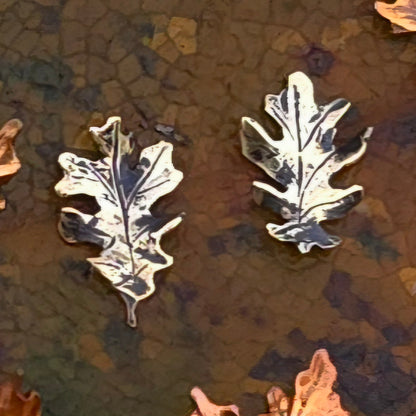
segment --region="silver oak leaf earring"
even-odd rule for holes
[[[174,190],[183,177],[183,173],[173,167],[172,160],[173,145],[164,141],[142,150],[137,166],[132,169],[130,157],[133,150],[131,133],[126,135],[121,132],[121,119],[117,117],[110,117],[104,126],[90,128],[92,135],[105,157],[94,162],[71,153],[60,154],[59,163],[64,171],[64,177],[55,187],[57,194],[63,197],[79,194],[94,196],[101,209],[94,215],[86,214],[68,206],[62,209],[59,226],[60,234],[67,243],[86,242],[97,244],[103,248],[100,257],[87,259],[120,293],[127,307],[127,324],[133,328],[137,325],[135,310],[138,302],[155,292],[154,273],[173,264],[173,258],[165,253],[160,246],[161,236],[181,223],[182,215],[170,220],[153,217],[150,211],[151,205],[162,196]]]
[[[248,159],[260,167],[280,185],[279,189],[263,182],[253,181],[255,202],[272,209],[288,221],[283,225],[267,223],[267,230],[271,236],[281,241],[295,242],[301,253],[307,253],[315,245],[325,249],[334,247],[342,241],[339,237],[328,234],[320,225],[320,221],[336,219],[342,217],[362,199],[363,188],[357,184],[345,189],[333,188],[329,182],[332,175],[344,167],[357,161],[365,152],[373,128],[368,128],[362,135],[354,139],[348,144],[337,149],[332,143],[337,131],[335,125],[350,107],[350,103],[344,99],[338,99],[329,104],[321,106],[315,103],[313,85],[310,79],[300,71],[289,75],[288,86],[278,95],[267,95],[265,101],[265,110],[282,128],[283,136],[282,140],[273,140],[261,125],[251,118],[243,117],[240,134],[242,143],[242,152]]]

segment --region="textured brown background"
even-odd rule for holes
[[[194,407],[188,395],[192,385],[199,385],[217,402],[237,402],[246,416],[265,411],[264,393],[274,383],[291,392],[296,372],[306,368],[315,348],[326,347],[339,371],[339,391],[344,407],[359,416],[410,415],[416,411],[416,306],[410,293],[416,280],[415,169],[416,147],[416,35],[391,36],[389,23],[377,15],[370,0],[0,0],[0,122],[17,116],[26,124],[16,146],[24,167],[3,190],[9,205],[0,215],[0,380],[6,379],[18,369],[24,369],[26,386],[41,392],[45,416],[185,415]],[[124,324],[124,305],[102,277],[90,273],[85,258],[98,254],[98,247],[65,245],[56,232],[57,215],[64,202],[54,195],[53,186],[62,176],[55,159],[65,149],[93,158],[98,156],[86,129],[91,125],[101,125],[108,115],[122,115],[125,127],[135,131],[141,145],[153,144],[162,137],[152,130],[157,121],[173,125],[187,141],[175,144],[174,164],[186,174],[178,189],[155,206],[154,212],[187,213],[184,223],[163,239],[164,250],[175,257],[174,266],[157,275],[157,293],[139,305],[139,328],[133,331]],[[262,110],[264,95],[282,90],[288,73],[301,69],[312,77],[320,104],[342,96],[354,104],[340,125],[337,144],[371,124],[376,128],[365,159],[335,179],[341,185],[363,184],[367,193],[364,201],[345,218],[324,226],[344,239],[341,247],[325,252],[315,248],[309,255],[299,255],[295,246],[271,239],[264,228],[274,214],[254,205],[251,194],[251,181],[266,176],[241,156],[238,134],[240,116],[249,115],[274,129]]]

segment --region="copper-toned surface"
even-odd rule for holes
[[[187,415],[196,407],[188,395],[193,386],[200,386],[219,404],[238,404],[242,415],[251,416],[266,412],[265,392],[274,384],[292,396],[296,374],[308,368],[314,350],[326,347],[338,372],[338,391],[343,407],[356,416],[410,415],[416,413],[416,300],[413,296],[416,280],[416,35],[393,36],[389,21],[380,16],[371,0],[11,0],[1,0],[0,5],[0,113],[4,121],[18,116],[26,125],[15,144],[23,168],[2,188],[8,207],[0,215],[0,379],[23,367],[27,386],[41,393],[43,413],[52,416],[110,416]],[[63,176],[56,159],[65,150],[95,161],[100,157],[87,128],[103,125],[109,116],[120,115],[125,126],[145,148],[165,139],[174,143],[173,165],[185,174],[180,186],[154,204],[153,215],[187,214],[182,224],[162,238],[163,249],[175,258],[173,265],[155,274],[157,293],[141,302],[137,329],[130,330],[122,319],[123,302],[98,273],[92,273],[86,258],[99,256],[100,248],[92,245],[65,245],[56,231],[60,210],[68,201],[55,195],[53,187]],[[325,103],[344,96],[353,106],[339,122],[335,146],[340,146],[368,125],[375,128],[363,160],[334,177],[334,186],[362,185],[366,192],[363,200],[342,219],[324,223],[328,232],[342,237],[343,243],[331,250],[314,249],[302,255],[294,244],[278,243],[264,231],[272,216],[252,200],[252,181],[264,180],[265,174],[242,155],[238,134],[242,115],[251,117],[277,136],[281,133],[263,111],[263,96],[286,87],[288,74],[302,70],[313,82],[317,103]],[[74,208],[93,214],[99,209],[83,198],[72,197]]]

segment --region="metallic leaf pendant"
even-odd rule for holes
[[[331,176],[347,165],[354,163],[363,155],[366,149],[366,142],[372,132],[372,128],[368,128],[363,135],[354,139],[348,144],[337,149],[333,145],[337,122],[348,110],[350,103],[343,99],[338,99],[327,105],[319,106],[314,101],[313,83],[304,73],[297,72],[289,76],[288,87],[279,95],[266,95],[265,111],[282,127],[283,136],[282,140],[273,140],[261,125],[251,118],[243,117],[241,130],[242,150],[246,157],[261,168],[278,183],[279,189],[263,182],[254,181],[254,199],[258,203],[272,209],[288,221],[283,225],[267,224],[268,234],[281,241],[295,242],[302,253],[308,252],[315,245],[324,249],[334,247],[342,241],[339,237],[327,234],[319,222],[343,217],[362,198],[363,190],[362,186],[354,185],[346,189],[334,189],[329,183]]]
[[[14,148],[14,142],[17,135],[20,131],[22,127],[22,122],[17,119],[12,119],[5,124],[0,131],[0,184],[4,184],[20,169],[21,165],[19,160],[16,155]],[[0,197],[0,210],[5,209],[5,200]]]
[[[135,311],[138,302],[155,292],[154,273],[173,264],[173,258],[165,253],[160,246],[161,237],[181,222],[182,216],[169,220],[153,217],[149,209],[157,199],[175,189],[183,177],[182,173],[174,168],[172,161],[173,145],[163,141],[142,150],[138,165],[132,168],[130,159],[133,148],[130,134],[124,135],[120,130],[121,121],[120,117],[111,117],[102,128],[92,127],[90,131],[105,157],[94,162],[71,153],[60,154],[59,162],[65,173],[64,177],[55,187],[57,194],[63,197],[79,194],[94,196],[101,209],[94,215],[85,214],[73,208],[67,207],[62,209],[59,230],[63,238],[69,243],[84,242],[94,243],[103,247],[100,257],[87,259],[91,264],[107,278],[120,293],[126,304],[127,310],[127,322],[132,328],[137,325]]]

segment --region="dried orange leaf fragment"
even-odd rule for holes
[[[292,400],[287,397],[279,387],[272,387],[269,391],[267,397],[269,405],[269,412],[266,416],[279,416],[283,415],[298,416],[348,416],[350,413],[342,409],[339,395],[332,390],[337,377],[337,373],[336,369],[329,359],[328,353],[324,348],[316,351],[312,359],[309,369],[298,374],[295,384],[295,396]]]
[[[269,406],[269,412],[258,416],[349,416],[349,412],[342,409],[339,395],[332,390],[337,377],[337,373],[336,369],[329,359],[328,352],[324,349],[320,349],[315,352],[308,370],[299,373],[296,379],[295,386],[295,396],[293,399],[288,397],[279,387],[272,387],[267,394],[267,399]],[[199,387],[194,387],[190,393],[197,405],[197,409],[193,412],[191,416],[227,416],[232,414],[239,416],[239,408],[235,405],[219,406],[211,402]]]
[[[197,409],[193,412],[191,416],[223,416],[227,412],[239,416],[239,409],[236,405],[232,405],[220,406],[215,404],[210,401],[200,388],[194,387],[191,392],[191,396],[197,404]]]
[[[375,9],[384,17],[391,21],[393,30],[394,34],[395,33],[411,32],[416,31],[416,0],[398,0],[394,3],[390,4],[380,1],[375,2]]]
[[[20,162],[15,153],[14,146],[15,138],[22,128],[22,122],[17,119],[12,119],[5,123],[0,132],[0,185],[4,184],[19,170],[21,166]],[[0,197],[0,210],[5,209],[5,200]]]
[[[28,393],[24,394],[20,391],[20,387],[13,383],[9,382],[0,385],[0,416],[41,416],[41,403],[39,395],[35,392],[32,391]]]

